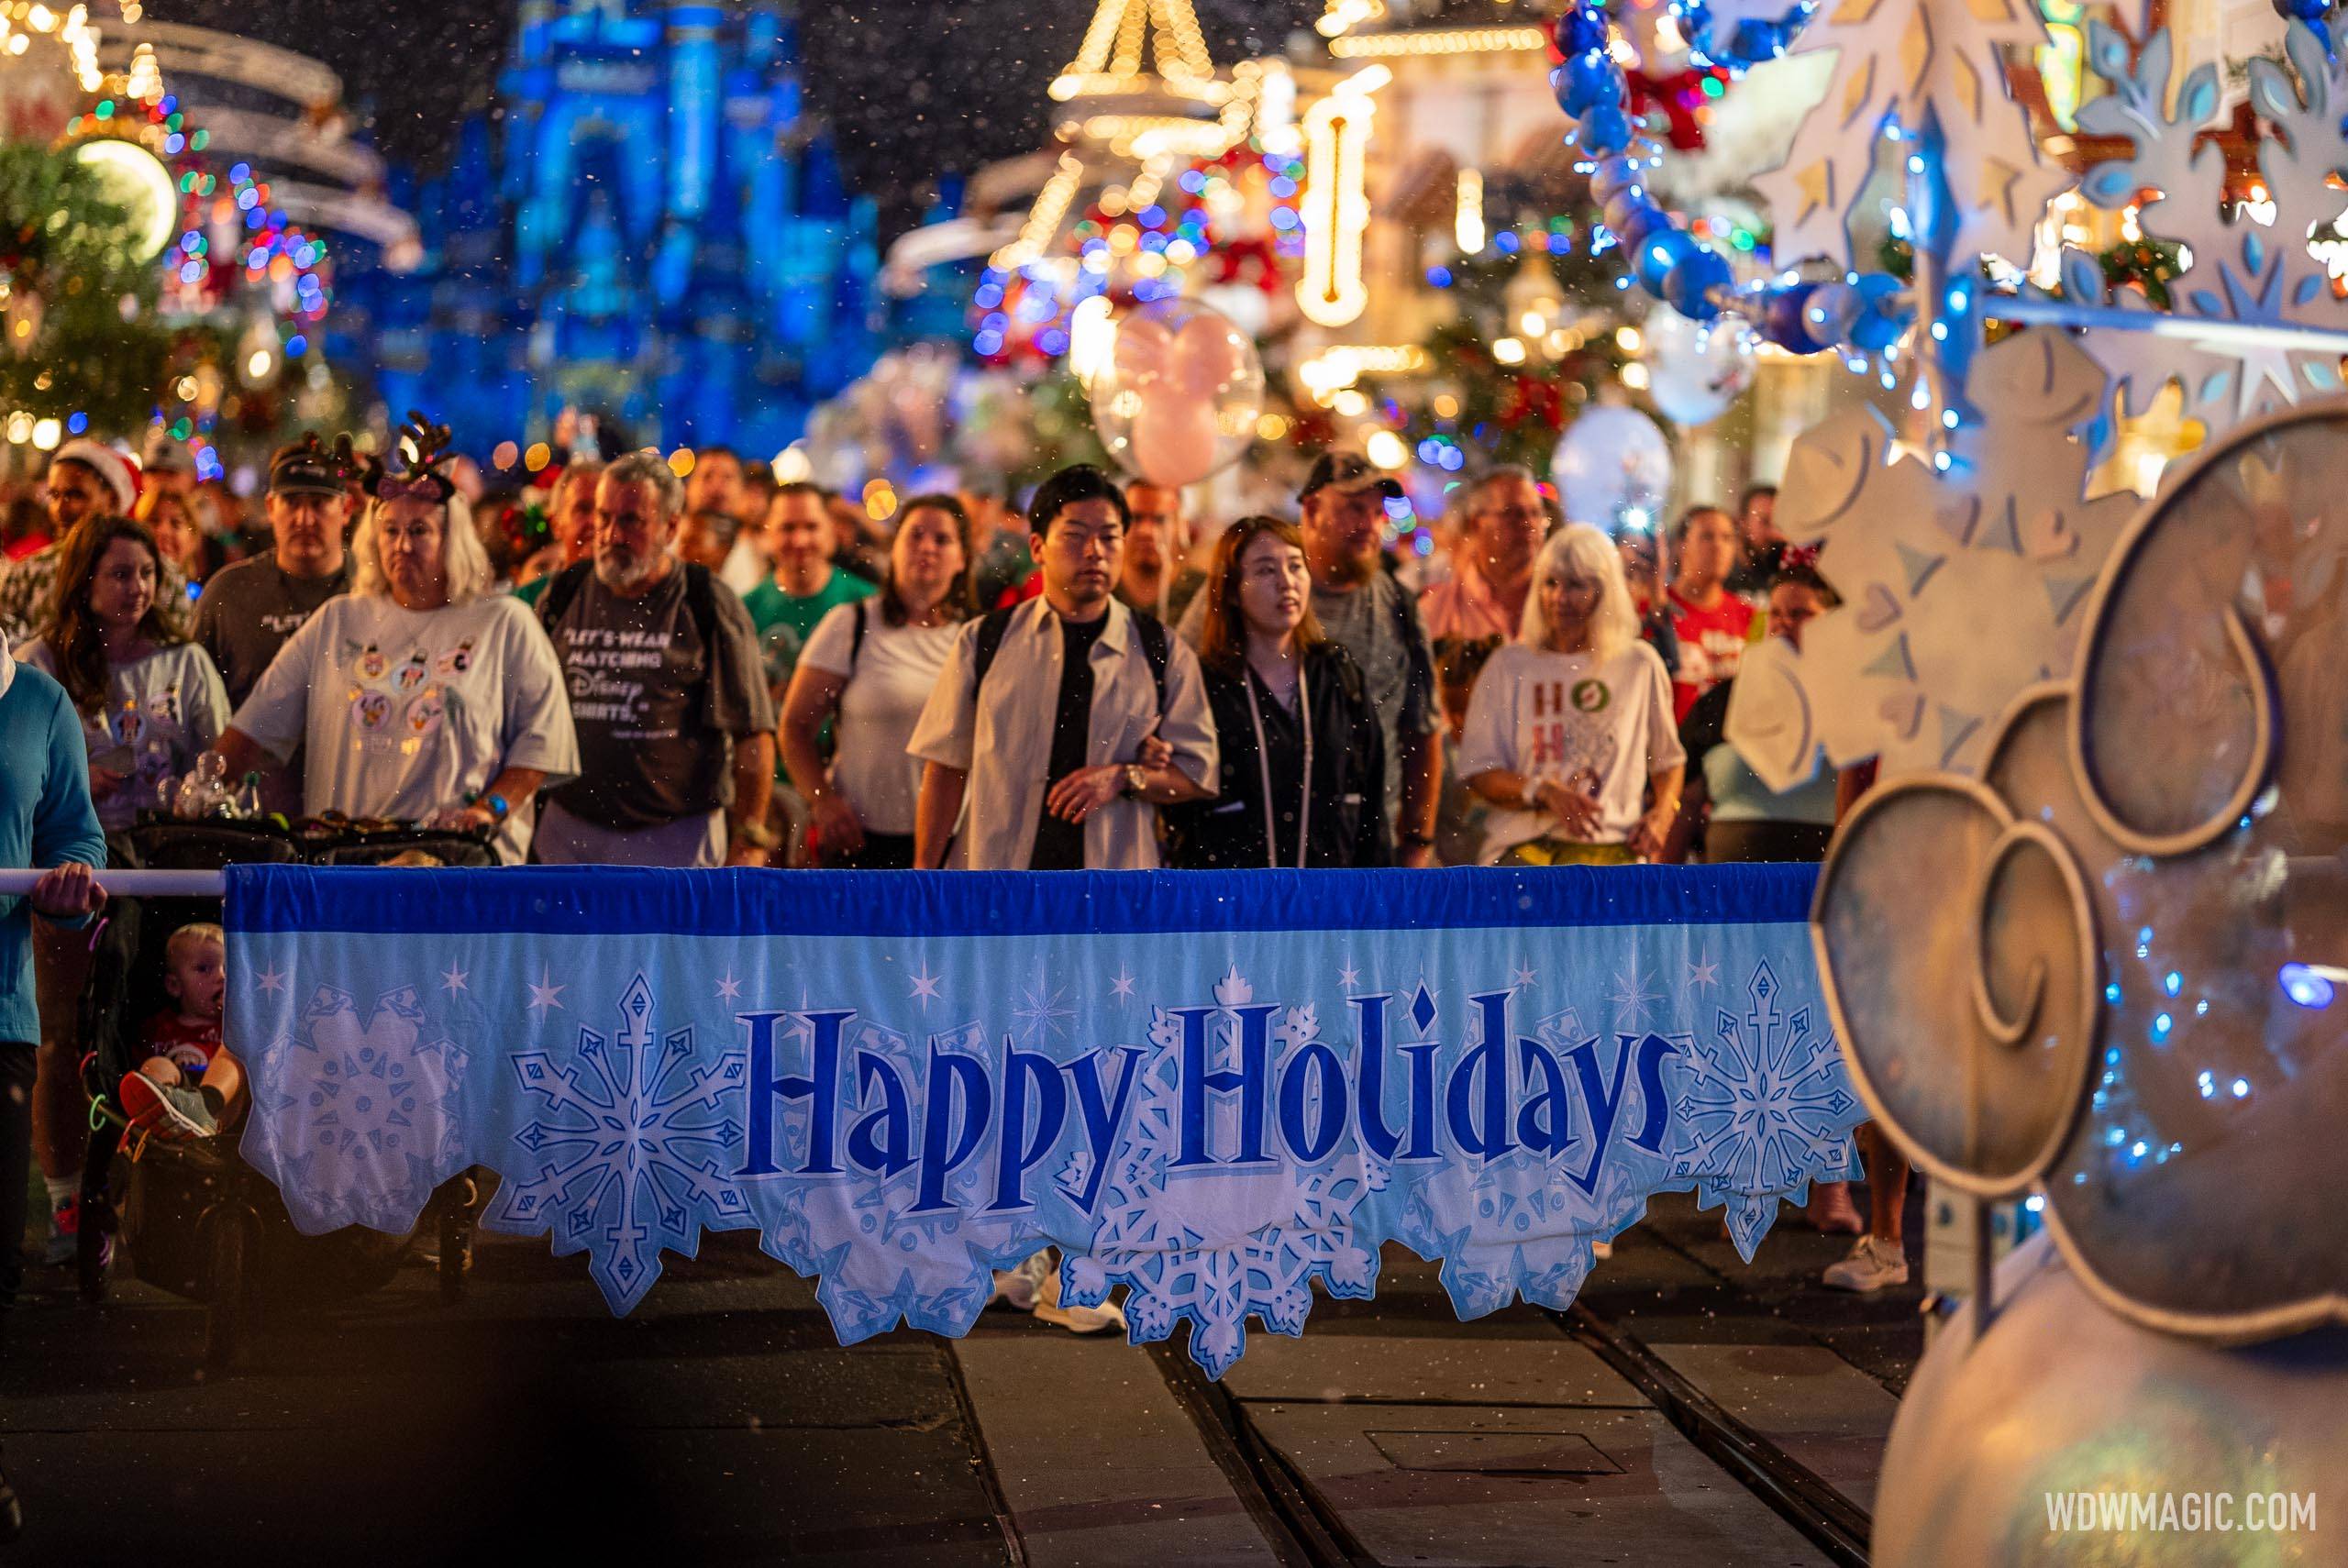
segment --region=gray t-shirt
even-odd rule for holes
[[[327,601],[349,591],[349,566],[327,578],[305,579],[286,573],[272,556],[261,556],[225,567],[205,584],[196,609],[195,637],[220,670],[231,704],[241,703],[292,635]]]
[[[706,642],[687,594],[689,568],[680,567],[643,597],[630,600],[609,592],[590,570],[548,630],[563,669],[582,762],[580,778],[551,795],[565,811],[590,823],[617,831],[637,830],[708,813],[731,802],[732,739],[774,731],[775,718],[756,632],[739,597],[719,581],[709,582],[711,625]]]
[[[1324,635],[1346,650],[1364,674],[1366,692],[1378,715],[1384,737],[1388,821],[1401,823],[1403,740],[1436,734],[1442,724],[1434,689],[1433,652],[1414,598],[1382,569],[1359,589],[1335,593],[1316,584],[1312,591],[1312,609]],[[1193,598],[1178,628],[1183,639],[1197,647],[1204,624],[1206,594]]]

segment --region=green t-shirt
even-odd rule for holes
[[[759,635],[770,683],[778,687],[788,683],[803,643],[825,615],[836,607],[877,594],[876,585],[857,575],[834,569],[822,589],[809,596],[785,594],[770,576],[743,595],[743,602]]]
[[[534,608],[547,591],[553,578],[559,575],[559,571],[546,573],[513,590],[513,597]]]

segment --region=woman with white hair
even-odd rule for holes
[[[503,860],[518,862],[526,851],[535,798],[541,788],[576,775],[579,755],[562,674],[553,648],[528,607],[493,591],[490,564],[463,497],[436,460],[447,431],[419,429],[404,438],[415,456],[404,473],[370,478],[370,502],[351,542],[351,591],[327,602],[288,640],[234,716],[217,745],[231,778],[305,746],[305,811],[424,823],[450,831],[489,831]]]
[[[1494,806],[1482,852],[1485,863],[1508,865],[1626,864],[1656,857],[1678,810],[1685,757],[1674,722],[1669,679],[1658,656],[1639,638],[1639,624],[1613,541],[1594,526],[1575,524],[1550,537],[1537,558],[1519,637],[1492,655],[1476,684],[1458,746],[1457,771],[1471,790]]]

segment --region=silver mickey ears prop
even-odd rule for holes
[[[1982,1198],[2040,1191],[2054,1238],[2090,1290],[2120,1312],[2157,1329],[2229,1341],[2269,1337],[2348,1315],[2348,402],[2331,401],[2248,425],[2198,457],[2138,516],[2098,585],[2075,678],[2027,691],[2002,721],[1980,780],[1935,773],[1886,783],[1846,823],[1822,874],[1812,924],[1836,1025],[1862,1093],[1889,1132],[1935,1177]]]

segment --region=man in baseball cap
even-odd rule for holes
[[[220,668],[232,705],[240,704],[287,640],[324,602],[349,591],[347,535],[352,517],[351,484],[359,467],[347,451],[326,446],[314,435],[280,448],[272,457],[265,508],[273,538],[273,549],[226,567],[211,578],[197,606],[195,635]],[[284,767],[264,771],[261,787],[264,808],[298,814],[301,801],[301,759],[298,754]]]
[[[1346,497],[1374,495],[1381,499],[1401,499],[1406,494],[1401,484],[1391,473],[1380,469],[1361,454],[1346,451],[1324,452],[1313,464],[1300,492],[1300,503],[1307,502],[1324,489]]]

